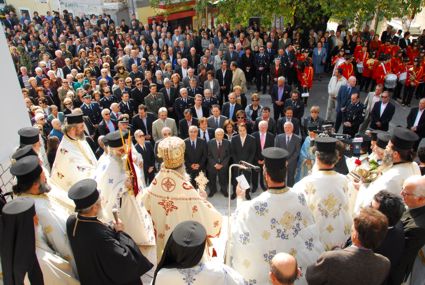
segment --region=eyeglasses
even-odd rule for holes
[[[110,113],[106,113],[103,115],[108,116],[110,115]]]
[[[245,117],[241,116],[243,117],[237,117],[237,119],[245,119]]]
[[[129,83],[133,83],[130,81],[126,81],[127,85]]]
[[[401,195],[404,196],[418,196],[416,195],[411,193],[407,193],[404,189],[401,191]]]
[[[388,96],[381,96],[381,98],[388,98]]]
[[[260,100],[259,99],[254,99],[251,101],[255,102]]]
[[[112,92],[107,91],[103,92],[106,94],[110,94]]]

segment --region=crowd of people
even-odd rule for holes
[[[168,22],[142,23],[133,15],[128,26],[124,20],[117,24],[107,15],[76,17],[65,11],[40,16],[35,12],[32,18],[24,14],[20,19],[12,12],[2,21],[32,127],[19,130],[20,146],[13,156],[12,174],[18,178],[13,192],[19,197],[5,205],[2,217],[4,227],[19,227],[26,234],[37,228],[24,248],[26,257],[17,268],[13,261],[20,253],[22,242],[15,231],[2,235],[1,258],[5,285],[22,283],[26,275],[33,284],[54,284],[136,284],[153,280],[153,284],[294,284],[400,284],[409,278],[412,285],[421,284],[425,274],[424,252],[425,238],[425,178],[425,148],[418,147],[425,133],[425,33],[411,42],[409,32],[396,31],[391,26],[379,36],[367,26],[360,32],[350,32],[340,25],[336,31],[310,31],[306,34],[288,24],[283,30],[238,25],[231,30],[228,23],[211,28],[172,27]],[[219,193],[237,201],[237,209],[231,218],[226,265],[215,260],[212,239],[221,235],[222,216],[207,199]],[[322,117],[320,107],[309,102],[314,81],[327,79],[329,74],[327,113]],[[415,96],[419,106],[411,108],[405,127],[391,126],[398,103],[410,107]],[[229,165],[241,162],[246,166],[234,171],[229,189]],[[250,186],[242,190],[235,177],[242,173]],[[271,97],[271,107],[259,103],[266,95]],[[265,191],[251,201],[251,193]],[[368,92],[363,104],[360,99],[361,92]],[[6,251],[4,240],[14,244]],[[34,214],[39,220],[32,224]]]

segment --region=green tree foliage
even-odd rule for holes
[[[222,0],[217,3],[219,10],[219,18],[222,22],[239,23],[247,23],[249,18],[254,16],[258,16],[262,17],[262,25],[269,26],[272,22],[275,15],[284,17],[285,21],[310,27],[314,27],[318,25],[322,25],[321,21],[330,17],[337,20],[346,20],[352,25],[358,25],[377,16],[379,20],[386,18],[401,17],[406,15],[413,16],[420,11],[421,7],[425,4],[425,0],[351,0],[347,1],[335,0]],[[212,0],[197,0],[197,6],[200,12]],[[164,2],[171,1],[166,0]]]

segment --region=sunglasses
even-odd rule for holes
[[[237,117],[237,119],[245,119],[245,117]]]
[[[103,92],[106,94],[110,94],[112,92],[106,91],[108,92]]]

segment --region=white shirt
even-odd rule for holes
[[[382,115],[385,110],[385,109],[388,104],[389,103],[385,103],[384,105],[383,101],[380,108],[380,116],[382,116]]]
[[[424,110],[422,110],[418,109],[418,111],[413,127],[417,127],[419,123],[419,121],[422,115]]]
[[[203,117],[203,113],[202,106],[200,108],[196,108],[195,106],[196,115],[197,113],[197,118],[201,118]]]
[[[187,69],[186,68],[182,68],[182,78],[185,78],[187,75]]]

